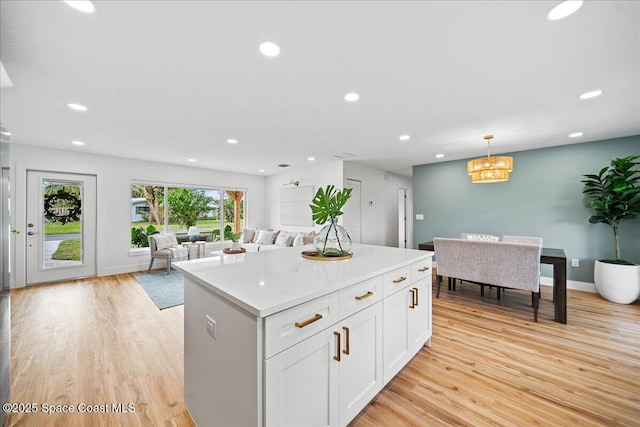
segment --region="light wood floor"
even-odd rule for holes
[[[351,424],[355,426],[618,426],[640,426],[640,301],[628,306],[608,303],[595,294],[568,291],[568,325],[552,322],[551,289],[544,287],[538,323],[534,323],[529,294],[508,290],[500,302],[495,299],[495,291],[487,292],[482,300],[477,286],[465,283],[454,292],[445,290],[433,302],[433,347],[423,349]],[[11,292],[12,341],[11,401],[15,402],[60,405],[134,403],[134,413],[10,414],[6,426],[193,426],[183,401],[183,306],[159,311],[130,273],[122,275],[41,286]]]

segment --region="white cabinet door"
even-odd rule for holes
[[[409,305],[408,316],[408,341],[411,357],[421,349],[430,337],[431,333],[431,312],[429,308],[431,304],[431,283],[430,279],[425,278],[411,285],[409,289],[410,297],[413,298],[413,303]]]
[[[311,426],[337,426],[339,422],[338,401],[338,376],[339,362],[333,358],[337,353],[339,336],[334,335],[337,325],[321,332],[272,357],[264,362],[264,372],[265,420],[267,426],[290,426],[294,427]]]
[[[340,368],[340,392],[340,425],[347,425],[375,396],[383,388],[382,361],[382,303],[378,302],[372,306],[355,314],[339,323],[342,342]]]
[[[384,318],[383,333],[384,346],[383,355],[383,375],[385,384],[391,380],[404,366],[412,356],[409,351],[410,345],[408,333],[409,315],[409,307],[412,301],[412,294],[409,286],[384,299],[383,302],[383,314]]]

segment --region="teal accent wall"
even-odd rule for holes
[[[487,233],[497,235],[542,236],[545,247],[563,248],[568,258],[567,277],[571,280],[593,283],[593,260],[616,258],[612,228],[606,224],[589,224],[590,210],[584,206],[587,200],[582,193],[582,174],[596,173],[603,167],[609,165],[611,159],[640,153],[640,135],[629,137],[510,153],[514,160],[514,170],[507,182],[488,184],[472,184],[466,172],[466,160],[413,166],[414,214],[424,214],[424,220],[414,220],[414,237],[415,247],[421,242],[429,241],[436,237],[459,237],[461,232]],[[640,264],[640,217],[622,222],[619,228],[622,258]],[[580,267],[570,267],[572,257],[580,260]],[[552,276],[550,267],[543,266],[542,275]]]

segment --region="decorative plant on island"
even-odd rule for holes
[[[599,260],[595,262],[594,273],[594,282],[599,293],[607,300],[622,303],[633,303],[640,294],[640,278],[638,270],[640,266],[621,259],[618,228],[622,221],[636,218],[640,210],[640,169],[639,154],[611,160],[611,166],[602,168],[598,174],[589,174],[583,175],[586,179],[581,181],[585,186],[583,191],[591,200],[585,205],[596,212],[588,219],[593,224],[602,223],[610,225],[613,229],[615,245],[615,260]]]
[[[316,224],[321,225],[330,222],[319,231],[314,240],[314,245],[319,255],[326,257],[338,257],[350,254],[351,246],[351,238],[345,229],[337,223],[339,216],[343,215],[342,209],[351,196],[352,189],[346,188],[338,192],[334,185],[329,185],[325,188],[319,188],[314,197],[310,206],[312,213],[312,217]]]

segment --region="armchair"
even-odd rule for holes
[[[156,258],[165,259],[167,263],[166,270],[167,274],[170,272],[172,260],[184,260],[188,258],[188,250],[178,244],[177,240],[175,235],[150,235],[148,238],[151,257],[148,273],[150,272]]]

